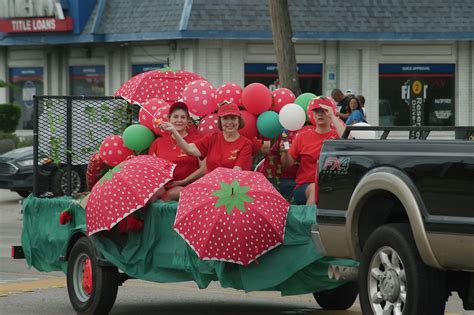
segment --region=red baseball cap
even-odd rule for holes
[[[318,97],[312,100],[311,100],[308,106],[308,112],[313,111],[317,109],[324,109],[320,106],[321,104],[326,105],[332,108],[335,115],[336,111],[336,106],[329,98],[325,97]]]
[[[187,112],[189,112],[188,107],[184,102],[180,101],[177,101],[171,105],[170,106],[168,113],[170,116],[172,112],[177,109],[182,109],[186,111]]]
[[[234,103],[226,102],[219,107],[217,115],[219,116],[217,117],[222,117],[232,115],[237,116],[241,116],[240,110],[239,110],[238,106]]]

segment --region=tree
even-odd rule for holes
[[[292,38],[293,33],[292,30],[287,0],[268,0],[270,18],[273,36],[273,40],[277,62],[280,86],[290,89],[297,96],[301,94],[297,70],[296,57],[294,45]]]

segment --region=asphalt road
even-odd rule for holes
[[[358,300],[349,311],[322,311],[316,303],[311,295],[306,295],[282,297],[277,293],[271,292],[263,292],[245,293],[237,290],[220,288],[217,284],[212,284],[208,289],[200,290],[192,282],[165,284],[161,284],[137,280],[128,280],[119,290],[118,296],[111,314],[129,314],[138,313],[142,315],[160,314],[165,315],[196,315],[205,314],[210,315],[225,314],[229,315],[246,314],[250,315],[299,314],[330,315],[352,315],[361,314]],[[61,272],[41,273],[27,267],[25,260],[14,260],[10,258],[10,245],[15,244],[20,244],[22,220],[20,198],[14,193],[4,190],[0,190],[0,314],[50,315],[59,314],[75,314],[69,302],[65,277]],[[452,296],[448,302],[446,314],[474,314],[462,310],[461,302],[457,296]]]

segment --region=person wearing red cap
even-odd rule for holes
[[[206,174],[218,167],[230,168],[244,170],[250,170],[252,165],[252,142],[247,137],[241,136],[238,130],[244,127],[244,122],[237,104],[226,102],[220,106],[217,114],[219,118],[218,121],[218,127],[220,131],[206,136],[193,143],[189,143],[184,138],[180,136],[175,127],[169,123],[162,123],[160,126],[163,130],[170,131],[176,139],[179,146],[187,153],[196,157],[202,158],[206,157]]]
[[[205,163],[197,158],[184,152],[178,145],[174,135],[170,134],[163,137],[159,137],[153,142],[148,151],[148,155],[153,155],[168,160],[176,165],[173,175],[173,180],[165,186],[164,194],[159,194],[160,198],[165,201],[172,200],[178,200],[181,188],[191,183],[202,176],[203,176],[205,168]],[[191,143],[198,139],[198,134],[192,134],[188,132],[188,123],[190,118],[187,105],[182,102],[176,102],[170,106],[168,118],[169,122],[173,126],[180,137]]]
[[[284,148],[283,141],[280,145],[281,153],[281,161],[284,168],[293,166],[297,160],[300,164],[296,174],[296,186],[293,195],[294,200],[298,204],[307,204],[309,205],[317,203],[317,196],[315,196],[316,186],[315,179],[317,166],[323,141],[330,139],[337,139],[341,137],[345,127],[344,123],[336,116],[336,107],[328,98],[320,97],[310,102],[308,110],[313,113],[316,124],[316,128],[308,129],[298,133],[291,145],[289,150]]]

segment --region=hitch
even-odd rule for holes
[[[16,245],[11,246],[11,257],[14,259],[24,259],[25,257],[23,250],[21,245]]]

